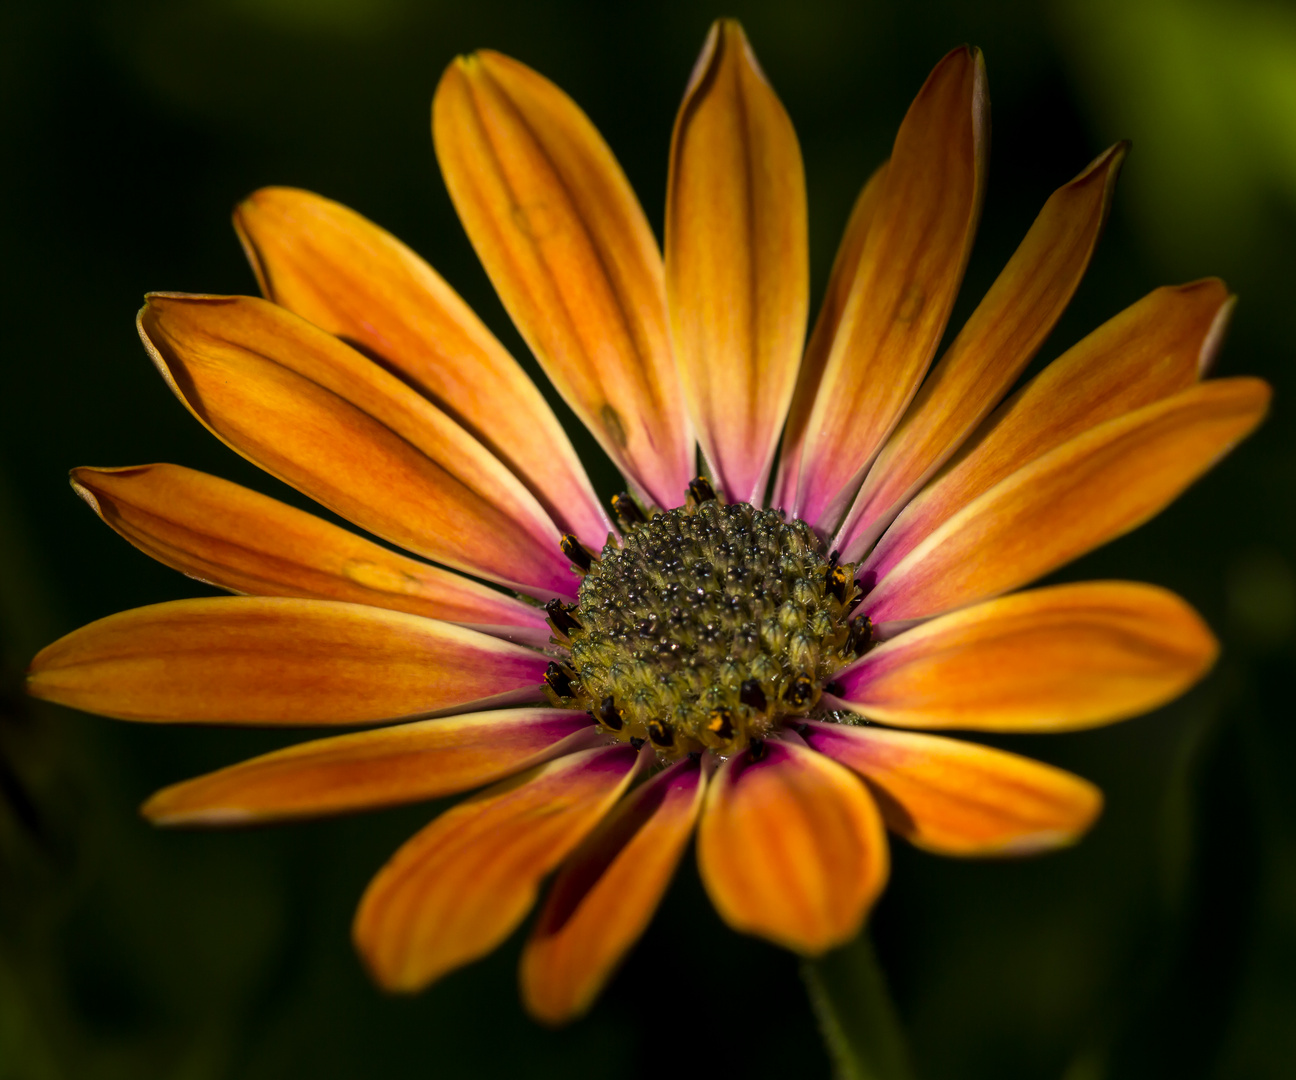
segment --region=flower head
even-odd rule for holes
[[[159,824],[220,824],[336,813],[474,791],[405,844],[371,882],[355,918],[355,942],[377,982],[412,991],[495,947],[528,915],[544,878],[557,871],[521,959],[523,996],[535,1016],[558,1023],[582,1012],[644,929],[694,833],[703,883],[727,923],[813,956],[856,935],[888,875],[886,827],[927,850],[960,856],[1037,851],[1073,842],[1097,816],[1102,797],[1090,783],[1048,765],[927,731],[1053,732],[1110,723],[1164,704],[1205,674],[1218,648],[1201,619],[1178,597],[1146,584],[1097,582],[1014,591],[1150,518],[1261,421],[1270,392],[1255,378],[1204,380],[1232,304],[1218,280],[1157,290],[1104,324],[1004,400],[1068,304],[1099,238],[1125,148],[1116,145],[1053,195],[984,299],[933,366],[970,251],[985,186],[988,101],[980,53],[958,48],[938,64],[903,121],[892,153],[858,196],[809,343],[805,180],[794,130],[736,23],[713,27],[685,94],[672,138],[663,259],[636,198],[607,146],[574,102],[532,70],[491,52],[456,60],[433,100],[433,139],[452,200],[504,304],[550,381],[626,478],[607,513],[553,412],[516,362],[436,272],[395,239],[349,209],[307,192],[271,187],[249,197],[234,220],[266,298],[152,294],[139,317],[140,334],[159,371],[193,416],[236,451],[391,547],[216,477],[172,465],[73,470],[73,486],[110,526],[157,560],[242,596],[176,601],[117,614],[71,633],[36,656],[28,684],[35,695],[125,720],[377,727],[299,744],[160,791],[143,808]]]

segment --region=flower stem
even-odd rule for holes
[[[886,982],[866,930],[852,942],[818,959],[804,962],[801,970],[833,1065],[836,1080],[915,1080],[908,1050]]]

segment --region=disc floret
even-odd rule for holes
[[[576,608],[550,612],[551,623],[571,654],[567,663],[551,665],[549,693],[564,705],[586,708],[605,729],[624,739],[648,741],[668,757],[706,749],[725,755],[766,737],[789,720],[811,714],[832,674],[856,657],[868,641],[868,621],[849,619],[860,595],[851,564],[839,564],[806,523],[744,503],[722,504],[701,480],[686,506],[628,522],[622,546],[611,541],[585,570]]]

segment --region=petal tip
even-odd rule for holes
[[[1238,299],[1235,294],[1227,294],[1221,303],[1207,333],[1203,339],[1198,356],[1197,370],[1199,378],[1205,378],[1213,367],[1231,323]],[[1226,290],[1223,282],[1219,279],[1207,279],[1212,283],[1217,283],[1220,288]]]
[[[103,517],[102,509],[95,492],[86,482],[86,474],[96,471],[86,467],[77,467],[69,471],[69,483],[76,495],[89,505],[98,516]]]

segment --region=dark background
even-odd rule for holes
[[[298,501],[199,429],[154,373],[131,325],[144,290],[255,292],[227,218],[234,202],[264,183],[300,185],[348,203],[407,240],[458,288],[519,357],[525,355],[457,223],[433,161],[428,106],[439,73],[454,54],[489,45],[534,65],[569,91],[607,135],[659,230],[673,112],[711,17],[738,14],[801,136],[809,183],[814,284],[820,291],[855,190],[885,155],[907,103],[944,52],[965,40],[985,49],[995,114],[990,193],[955,327],[1001,266],[1047,196],[1117,138],[1134,139],[1110,225],[1087,281],[1041,356],[1049,358],[1155,286],[1220,273],[1242,297],[1218,370],[1266,376],[1278,391],[1268,425],[1157,520],[1066,570],[1064,577],[1124,576],[1169,585],[1201,609],[1226,644],[1222,662],[1204,685],[1162,712],[1101,731],[1005,743],[1093,778],[1108,794],[1106,815],[1077,849],[1025,862],[957,863],[896,847],[893,880],[871,924],[922,1079],[1278,1078],[1296,1075],[1296,729],[1291,701],[1296,611],[1292,346],[1296,325],[1296,9],[1246,0],[1062,0],[1056,3],[738,2],[721,11],[695,4],[404,0],[6,0],[0,7],[0,366],[0,1079],[645,1076],[702,1066],[721,1076],[826,1076],[829,1068],[792,958],[725,929],[706,903],[689,860],[647,936],[588,1019],[556,1034],[531,1025],[516,1002],[518,940],[413,999],[387,999],[368,985],[349,946],[349,917],[367,878],[429,813],[428,806],[316,824],[222,834],[154,832],[135,810],[152,789],[287,741],[269,733],[136,727],[37,705],[20,696],[21,670],[39,646],[91,619],[141,604],[200,594],[204,588],[152,563],[99,523],[65,484],[69,466],[178,461]],[[605,495],[616,481],[601,463],[593,471]]]

